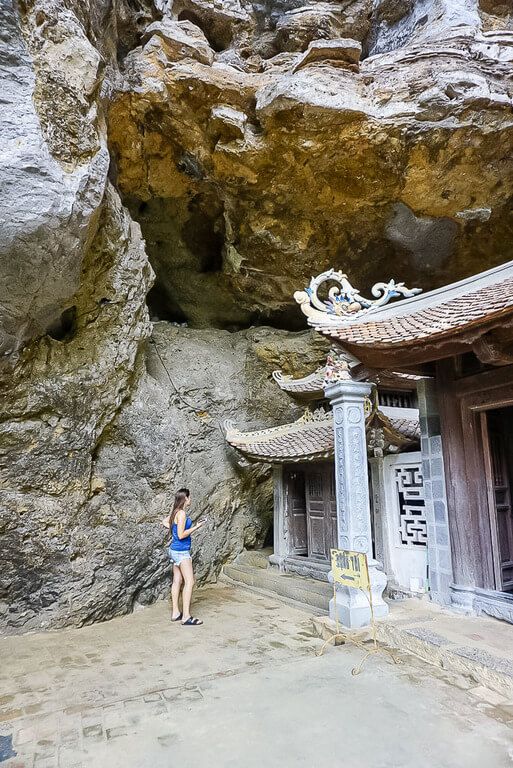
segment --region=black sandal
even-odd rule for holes
[[[174,622],[181,620],[183,616],[183,613],[179,613],[177,617],[175,618],[171,617],[171,621]]]
[[[182,622],[182,626],[198,626],[203,624],[203,621],[199,619],[195,618],[191,616],[186,621]]]

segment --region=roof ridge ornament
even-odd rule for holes
[[[351,376],[348,362],[343,354],[339,354],[334,350],[332,348],[327,356],[324,377],[324,387],[327,387],[338,382],[351,380]]]
[[[309,406],[303,411],[303,414],[293,423],[297,425],[307,423],[324,421],[328,421],[332,419],[332,410],[325,410],[322,406],[312,410]]]
[[[332,268],[311,279],[309,286],[303,291],[295,291],[294,298],[311,324],[322,323],[332,323],[339,324],[343,320],[350,321],[361,315],[366,314],[387,304],[390,300],[399,296],[409,298],[420,293],[423,289],[416,288],[410,289],[402,282],[397,283],[392,278],[388,283],[380,282],[373,285],[371,292],[375,299],[369,299],[361,295],[358,290],[351,285],[346,274]],[[331,287],[328,292],[328,299],[322,300],[318,294],[319,287],[327,282],[334,282],[338,284]]]
[[[323,364],[310,373],[302,377],[294,378],[293,374],[287,374],[283,373],[281,369],[279,369],[272,371],[272,376],[275,381],[279,384],[286,382],[301,382],[309,380],[324,372],[325,364]]]

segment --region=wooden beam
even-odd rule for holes
[[[414,389],[416,385],[416,380],[407,380],[393,374],[407,374],[413,376],[428,378],[433,378],[435,374],[434,367],[430,364],[407,367],[401,366],[393,369],[383,368],[372,368],[361,363],[351,368],[351,376],[355,381],[374,380],[383,374],[383,379],[380,383],[380,387],[388,387],[396,389]]]
[[[467,394],[513,385],[513,366],[507,366],[488,371],[482,372],[458,379],[454,386],[456,394],[460,396]]]
[[[474,353],[483,364],[498,366],[513,364],[513,353],[508,349],[508,345],[494,337],[492,333],[485,334],[478,339],[472,346]]]

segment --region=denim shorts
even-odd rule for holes
[[[170,559],[174,564],[178,566],[185,560],[191,558],[191,554],[190,550],[188,551],[176,551],[169,549],[169,555]]]

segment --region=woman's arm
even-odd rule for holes
[[[186,513],[182,510],[177,513],[176,519],[177,528],[177,534],[179,539],[182,540],[190,536],[194,532],[203,526],[204,522],[200,521],[186,530],[185,528],[186,518]]]

